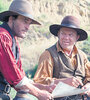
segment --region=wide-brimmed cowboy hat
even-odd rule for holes
[[[31,19],[32,19],[32,24],[36,24],[40,25],[40,23],[38,21],[34,20],[33,15],[32,7],[30,2],[27,0],[13,0],[13,1],[10,6],[8,11],[1,12],[0,15],[0,21],[4,22],[6,17],[14,15],[21,15],[25,17],[27,17]]]
[[[76,30],[77,34],[81,36],[79,37],[78,41],[81,41],[87,39],[88,35],[86,31],[80,28],[80,22],[76,17],[72,16],[68,16],[64,17],[64,18],[59,26],[59,24],[54,24],[49,27],[50,31],[53,35],[57,36],[58,32],[60,29],[60,28],[64,27],[69,28]]]

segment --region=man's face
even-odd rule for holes
[[[68,28],[61,28],[59,32],[58,33],[58,37],[60,45],[62,48],[63,49],[69,51],[71,51],[72,50],[74,45],[79,38],[79,34],[78,36],[77,33],[75,30]]]
[[[27,32],[32,21],[32,20],[26,17],[22,16],[18,16],[16,19],[12,18],[12,27],[11,28],[14,33],[15,36],[22,38],[24,38],[26,34],[25,33]]]

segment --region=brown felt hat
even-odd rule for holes
[[[6,17],[14,15],[21,15],[28,18],[32,19],[32,24],[36,24],[40,25],[40,23],[38,21],[34,20],[33,15],[32,7],[30,2],[27,0],[13,0],[13,1],[10,6],[8,11],[1,12],[0,15],[0,21],[4,22]]]
[[[69,28],[76,30],[78,35],[80,35],[80,38],[77,40],[80,41],[87,39],[88,35],[86,31],[80,28],[80,23],[78,19],[76,17],[72,16],[68,16],[64,17],[64,18],[59,26],[59,24],[54,24],[49,27],[50,31],[53,35],[57,36],[57,34],[60,29],[60,28],[64,27]]]

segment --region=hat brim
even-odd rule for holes
[[[0,14],[0,21],[4,22],[6,17],[14,15],[21,15],[25,17],[27,17],[31,19],[32,19],[32,24],[36,24],[41,25],[38,21],[34,20],[30,15],[29,13],[29,15],[20,13],[15,12],[11,11],[5,11],[1,13]]]
[[[78,33],[76,34],[80,35],[80,39],[79,37],[78,41],[82,41],[86,39],[87,39],[88,35],[87,32],[82,29],[69,27],[70,26],[66,26],[55,24],[54,24],[50,26],[49,29],[52,34],[56,36],[57,36],[58,32],[60,29],[60,28],[64,27],[73,29]]]

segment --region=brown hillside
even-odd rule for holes
[[[56,24],[60,24],[61,21],[64,16],[68,15],[72,15],[76,16],[80,19],[81,23],[81,27],[87,30],[89,35],[90,31],[90,1],[88,0],[29,0],[32,4],[33,9],[35,18],[36,19],[42,23],[42,25],[40,26],[31,26],[29,32],[28,30],[29,35],[28,33],[26,37],[24,40],[20,40],[21,51],[21,55],[23,63],[23,67],[26,68],[30,69],[31,68],[35,66],[36,63],[37,65],[39,58],[40,54],[47,48],[51,45],[55,43],[58,40],[50,34],[49,29],[49,25],[56,23]],[[11,1],[13,0],[9,0],[7,1]]]

